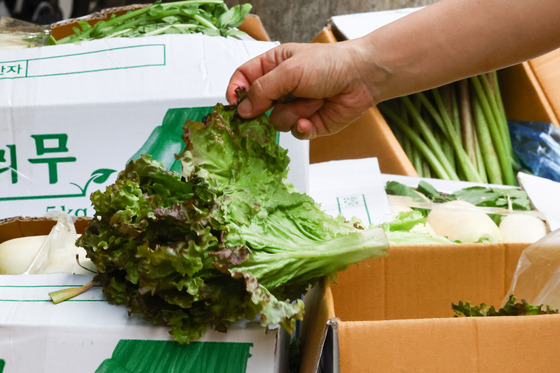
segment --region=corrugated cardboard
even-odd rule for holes
[[[484,303],[500,306],[507,292],[520,255],[526,244],[447,245],[391,247],[388,257],[366,261],[339,274],[336,282],[316,286],[307,296],[308,311],[302,329],[304,352],[301,372],[448,372],[460,370],[466,372],[529,371],[556,372],[560,363],[560,357],[557,352],[560,339],[560,315],[512,317],[455,318],[450,304],[469,300],[474,304]]]
[[[546,107],[551,122],[560,126],[560,48],[544,55],[531,60],[523,64],[527,72],[527,76],[532,78],[532,86],[539,90],[544,97],[541,100],[543,107]]]
[[[535,59],[498,71],[502,98],[507,118],[511,120],[545,121],[560,125],[560,72],[560,49]],[[376,108],[371,108],[366,114],[337,134],[310,140],[310,163],[333,160],[378,157],[382,173],[410,176],[418,176],[401,146],[396,139],[384,118]],[[359,23],[372,20],[377,14],[386,13],[390,20],[406,15],[418,7],[381,12],[372,12],[361,17],[354,15],[337,16],[342,19],[349,18],[348,22],[339,22],[359,29],[347,35],[358,36],[387,22],[381,18],[367,24]],[[329,43],[345,40],[347,34],[331,22],[314,38],[313,42]]]

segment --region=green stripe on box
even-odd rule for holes
[[[0,373],[2,373],[4,369],[5,365],[5,361],[4,359],[0,359]]]
[[[247,361],[251,357],[250,350],[252,343],[230,342],[192,342],[188,344],[180,344],[174,341],[134,340],[120,340],[114,350],[111,358],[104,360],[95,373],[154,373],[158,372],[173,373],[212,373],[216,372],[245,373],[247,369]]]

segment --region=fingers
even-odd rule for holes
[[[276,130],[284,132],[288,132],[292,130],[297,123],[302,118],[307,118],[311,116],[315,113],[323,106],[323,99],[301,99],[285,104],[277,104],[271,114],[270,119],[274,125]]]
[[[241,87],[246,89],[248,91],[256,80],[267,73],[274,68],[277,64],[274,52],[274,48],[250,60],[237,68],[230,79],[226,92],[226,98],[231,105],[237,103],[237,99],[236,90]]]
[[[308,140],[317,137],[317,132],[313,124],[310,119],[304,118],[300,118],[292,129],[291,131],[293,136],[301,140]]]
[[[228,85],[226,92],[226,98],[230,105],[237,103],[236,89],[240,87],[246,88],[248,90],[257,78],[265,74],[264,70],[262,68],[261,59],[267,58],[263,55],[261,55],[249,61],[237,69],[233,74]]]
[[[290,61],[285,61],[266,74],[254,81],[248,92],[246,99],[242,101],[238,108],[239,114],[243,117],[253,117],[268,110],[275,105],[278,104],[278,100],[285,96],[290,95],[297,87],[301,78],[301,70],[296,68],[290,67]]]
[[[246,118],[253,117],[268,110],[282,97],[289,94],[297,85],[300,79],[301,72],[285,66],[285,61],[289,60],[293,54],[299,47],[294,44],[284,44],[269,51],[249,61],[241,66],[235,71],[230,80],[226,93],[226,97],[229,103],[232,104],[237,102],[237,96],[234,91],[239,87],[245,87],[248,93],[247,97],[239,104],[238,111],[241,116]]]

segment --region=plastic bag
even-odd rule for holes
[[[557,229],[538,241],[529,246],[522,252],[508,293],[502,304],[502,306],[507,302],[509,295],[513,295],[518,299],[524,299],[531,304],[538,305],[547,305],[555,309],[560,309],[560,229]]]
[[[55,226],[54,226],[39,250],[25,274],[67,273],[79,274],[88,272],[88,267],[92,267],[91,262],[83,256],[79,259],[81,266],[75,257],[79,254],[79,249],[74,245],[78,237],[75,227],[75,222],[76,218],[63,212],[57,212],[46,217],[58,220]],[[90,270],[96,270],[93,266]]]
[[[520,160],[534,175],[556,181],[560,181],[560,129],[551,123],[536,121],[508,121],[513,149]]]
[[[50,35],[50,30],[45,27],[36,25],[16,19],[8,17],[0,17],[0,49],[18,49],[36,47],[45,45]]]

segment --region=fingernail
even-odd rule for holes
[[[238,106],[238,112],[241,117],[247,117],[251,114],[252,110],[252,104],[248,99],[244,99]]]

